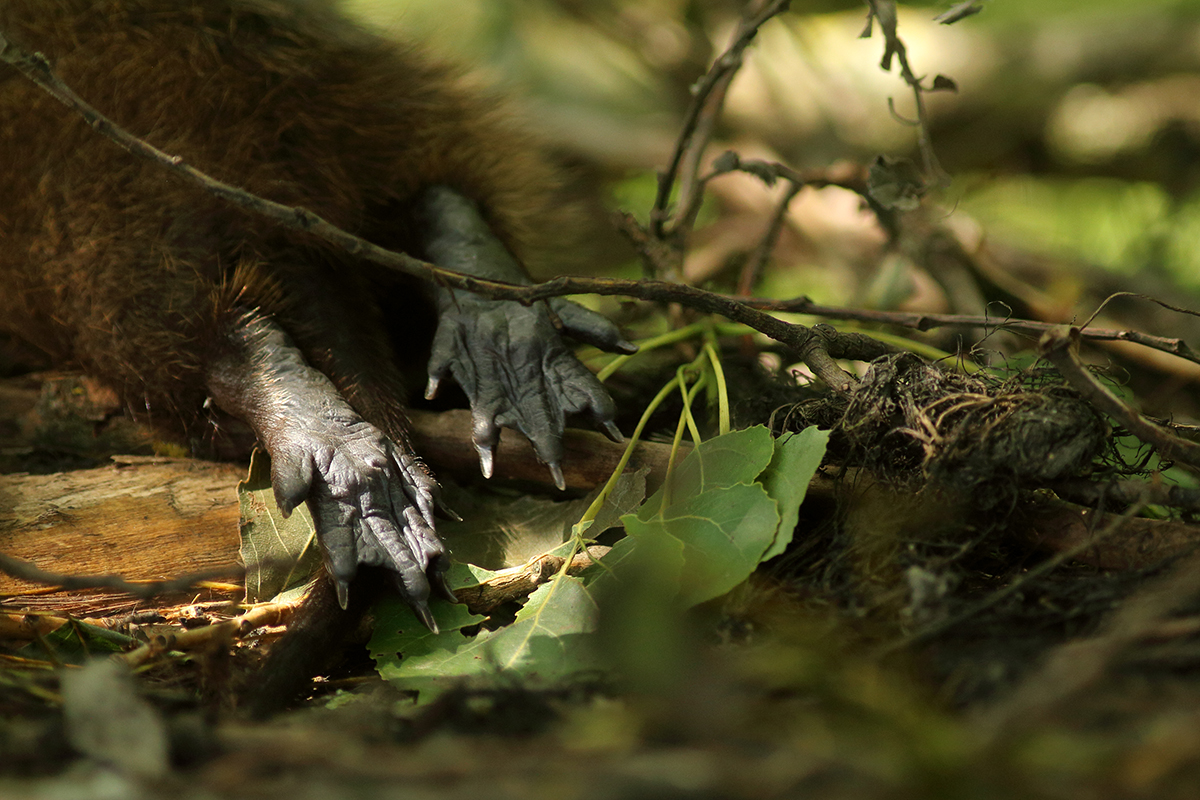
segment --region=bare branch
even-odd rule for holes
[[[1077,504],[1096,507],[1111,503],[1126,506],[1141,502],[1171,507],[1191,512],[1200,511],[1200,489],[1168,484],[1161,481],[1121,480],[1099,481],[1080,478],[1059,482],[1051,487],[1058,496]]]
[[[146,581],[132,582],[115,575],[80,576],[55,573],[40,569],[32,563],[0,553],[0,571],[14,578],[43,585],[57,587],[63,591],[75,591],[87,589],[111,589],[123,592],[139,599],[145,599],[192,590],[206,582],[220,579],[227,580],[244,575],[244,568],[237,565],[162,581]]]
[[[1200,445],[1175,436],[1165,429],[1153,423],[1128,406],[1102,384],[1083,364],[1078,356],[1079,330],[1071,327],[1066,333],[1059,331],[1048,331],[1039,342],[1039,350],[1042,356],[1051,361],[1072,387],[1097,409],[1115,419],[1135,436],[1154,447],[1162,457],[1200,468]]]
[[[217,644],[224,646],[236,638],[242,638],[260,627],[285,625],[300,605],[300,601],[283,603],[271,603],[255,606],[238,617],[209,625],[178,632],[170,635],[155,637],[152,641],[117,657],[132,667],[139,666],[168,651],[177,650],[183,651],[207,648]]]
[[[667,223],[671,216],[669,211],[670,199],[685,158],[695,141],[701,141],[700,151],[705,143],[697,137],[705,110],[716,93],[723,96],[723,89],[742,65],[743,53],[756,36],[762,25],[788,8],[791,0],[771,0],[758,15],[741,23],[730,45],[714,62],[707,73],[694,87],[693,100],[684,118],[681,131],[667,169],[659,175],[657,195],[650,216],[650,231],[656,238],[665,239],[674,232],[667,230]],[[698,201],[694,196],[681,204],[685,210]],[[698,153],[694,160],[699,161]]]
[[[746,299],[746,304],[762,310],[800,313],[831,319],[877,323],[925,331],[943,327],[960,327],[1002,330],[1039,337],[1046,332],[1061,327],[1060,323],[981,315],[963,315],[855,309],[820,305],[805,297],[786,300]],[[1091,341],[1125,341],[1174,355],[1200,365],[1200,353],[1194,350],[1182,339],[1156,336],[1132,330],[1095,328],[1079,328],[1080,339]],[[1175,309],[1190,314],[1196,313],[1180,309]]]
[[[777,243],[783,228],[786,215],[791,202],[804,185],[790,180],[788,188],[778,203],[765,233],[743,268],[739,281],[737,295],[748,296],[759,283],[768,261]]]
[[[869,8],[868,24],[863,37],[870,35],[872,20],[877,20],[885,41],[885,50],[879,66],[886,71],[890,71],[893,57],[899,65],[901,77],[913,93],[917,119],[913,121],[902,119],[895,110],[893,101],[889,100],[889,107],[894,117],[917,128],[918,134],[918,147],[921,154],[926,177],[930,184],[941,185],[948,183],[949,178],[938,161],[932,146],[924,95],[927,90],[913,71],[907,58],[906,46],[897,34],[897,17],[895,0],[867,0]]]
[[[0,37],[0,60],[10,63],[69,107],[81,114],[95,129],[132,154],[150,160],[200,186],[209,193],[245,209],[267,217],[288,228],[304,231],[343,249],[347,253],[402,272],[497,299],[517,301],[527,305],[537,301],[568,294],[588,293],[626,296],[661,302],[674,302],[710,313],[720,314],[759,331],[793,349],[822,380],[837,391],[846,391],[857,384],[857,379],[837,366],[823,350],[832,344],[837,357],[870,359],[892,350],[884,344],[845,339],[831,329],[818,333],[804,326],[786,323],[730,298],[690,287],[657,281],[604,280],[580,278],[559,278],[539,285],[525,286],[482,279],[443,269],[401,253],[390,251],[338,228],[307,209],[275,203],[215,179],[184,163],[183,157],[166,154],[124,130],[80,98],[56,76],[43,56],[26,54]],[[783,9],[788,2],[779,0],[758,18],[763,21]],[[753,37],[751,32],[742,47]]]
[[[563,557],[547,553],[534,558],[524,565],[501,571],[479,584],[455,589],[456,595],[472,613],[486,615],[491,613],[505,603],[526,597],[561,571],[565,561]],[[611,548],[602,546],[593,546],[575,554],[567,568],[567,575],[577,575],[593,567]]]

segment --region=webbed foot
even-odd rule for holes
[[[272,437],[269,448],[272,458],[272,481],[277,503],[286,515],[302,501],[307,501],[341,607],[346,608],[350,583],[360,565],[384,567],[394,575],[395,586],[425,624],[436,631],[427,603],[432,590],[453,600],[444,576],[448,564],[445,547],[435,532],[433,512],[436,482],[414,457],[348,408],[325,408],[327,414],[306,418],[303,426],[291,426]]]
[[[614,422],[615,406],[600,381],[569,351],[562,334],[607,350],[629,353],[637,348],[623,339],[617,327],[603,316],[562,298],[526,306],[514,301],[496,301],[465,291],[438,289],[439,323],[432,347],[426,397],[434,398],[444,377],[451,374],[468,396],[473,414],[473,440],[484,476],[491,477],[495,450],[502,426],[516,427],[531,441],[540,460],[547,464],[557,487],[566,488],[561,467],[563,452],[562,439],[566,416],[589,413],[600,429],[616,441],[623,439]],[[530,283],[518,263],[488,227],[473,203],[447,187],[433,187],[425,195],[425,209],[429,230],[426,248],[431,259],[445,268],[514,283]]]
[[[271,319],[250,314],[229,333],[229,354],[215,362],[208,376],[208,386],[219,406],[250,423],[271,457],[273,489],[277,503],[286,516],[301,502],[307,502],[340,606],[346,608],[351,583],[360,565],[381,566],[392,574],[397,588],[425,624],[436,630],[428,605],[430,591],[454,599],[445,579],[446,549],[434,530],[435,481],[410,451],[358,414],[323,373],[309,365],[284,332]]]

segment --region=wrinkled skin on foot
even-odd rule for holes
[[[267,446],[272,458],[272,480],[276,501],[285,515],[301,502],[307,502],[341,607],[346,607],[350,583],[359,565],[382,566],[394,574],[397,588],[427,626],[434,627],[427,603],[432,587],[444,597],[454,597],[445,583],[446,551],[434,528],[433,506],[436,483],[412,455],[346,406],[327,408],[277,432]]]
[[[605,388],[565,345],[562,333],[606,350],[630,353],[636,350],[605,317],[561,298],[526,306],[513,301],[494,301],[466,291],[438,289],[439,322],[432,348],[426,397],[431,399],[449,373],[468,395],[473,415],[473,439],[485,477],[492,475],[494,453],[502,426],[516,427],[531,441],[540,460],[547,464],[558,488],[566,488],[560,464],[563,456],[562,438],[566,416],[587,412],[613,440],[622,440],[614,423],[615,407]],[[494,236],[472,203],[448,188],[436,186],[425,194],[425,210],[429,228],[426,248],[430,259],[441,267],[477,276],[523,284],[531,283],[514,258]]]
[[[432,589],[448,599],[454,599],[443,577],[448,564],[445,548],[435,532],[433,516],[435,481],[410,452],[355,412],[324,374],[310,366],[289,339],[271,320],[251,316],[229,334],[234,350],[212,367],[208,385],[217,404],[251,424],[271,458],[273,489],[277,503],[286,516],[302,501],[308,504],[329,573],[334,582],[340,606],[346,607],[350,584],[360,564],[383,567],[393,574],[397,589],[427,626],[437,630],[427,604]]]
[[[587,412],[617,442],[621,437],[614,424],[615,406],[603,386],[566,346],[541,303],[529,308],[514,302],[482,301],[475,297],[457,297],[457,306],[442,312],[430,359],[427,398],[432,398],[446,374],[451,374],[470,399],[473,421],[473,439],[485,477],[491,477],[494,451],[503,425],[518,429],[531,441],[540,460],[548,465],[558,488],[565,488],[561,467],[565,416]]]

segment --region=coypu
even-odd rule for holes
[[[332,596],[345,609],[358,566],[383,568],[422,621],[435,628],[427,603],[431,590],[452,598],[444,581],[445,549],[434,531],[435,482],[409,445],[405,430],[402,366],[435,325],[427,396],[452,373],[472,405],[475,443],[486,475],[501,425],[517,427],[529,438],[559,484],[563,416],[588,411],[612,437],[614,408],[604,389],[567,349],[557,329],[610,350],[632,350],[609,321],[564,302],[526,306],[414,283],[310,237],[254,218],[114,146],[59,102],[7,66],[0,68],[0,326],[111,385],[138,415],[198,437],[211,434],[209,403],[249,424],[271,457],[274,494],[285,512],[307,501],[322,545]],[[0,34],[28,51],[41,51],[68,85],[118,125],[213,176],[280,203],[303,206],[367,240],[457,270],[513,282],[529,282],[521,263],[545,257],[571,219],[560,200],[560,173],[496,101],[417,49],[372,34],[339,15],[334,3],[317,0],[0,0]]]

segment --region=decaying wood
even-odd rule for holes
[[[256,606],[237,617],[194,629],[183,629],[166,636],[159,636],[131,651],[122,655],[122,659],[131,666],[138,666],[152,660],[155,656],[171,650],[191,650],[215,645],[226,646],[235,638],[242,638],[252,631],[262,627],[286,625],[292,614],[299,606],[298,602],[286,603],[269,603]]]
[[[121,456],[112,466],[41,476],[0,474],[0,552],[61,575],[118,575],[130,581],[162,580],[228,566],[233,578],[239,547],[236,483],[245,477],[245,466],[184,459],[163,459]],[[0,616],[0,637],[21,639],[55,628],[61,619],[25,616],[25,612],[95,617],[126,613],[148,604],[109,590],[65,591],[0,574],[0,603],[21,613]],[[435,413],[413,412],[412,438],[439,474],[476,480],[480,472],[472,443],[469,411]],[[593,432],[571,430],[566,433],[564,474],[570,489],[587,491],[607,480],[625,448]],[[67,385],[72,377],[55,374],[46,383],[28,378],[3,381],[11,423],[3,444],[9,448],[32,448],[45,407],[46,387]],[[505,431],[498,448],[495,479],[548,486],[548,473],[524,438]],[[649,485],[661,484],[669,456],[669,445],[640,443],[631,459],[630,469],[649,467]],[[241,590],[231,585],[153,601],[155,607],[220,599],[241,600]],[[482,594],[510,599],[521,586],[526,593],[538,585],[528,569],[522,578],[500,576],[497,588],[480,587]],[[76,376],[77,391],[64,392],[86,399],[92,395]]]
[[[31,562],[48,571],[72,575],[118,574],[128,580],[163,580],[184,574],[216,571],[229,566],[229,577],[235,577],[239,541],[236,485],[245,475],[244,467],[199,461],[149,458],[101,468],[41,476],[0,474],[0,553]],[[96,590],[63,594],[48,593],[46,587],[0,574],[0,602],[31,610],[69,610],[78,616],[128,611],[139,603],[120,594]],[[241,592],[206,590],[206,595],[235,599]]]

